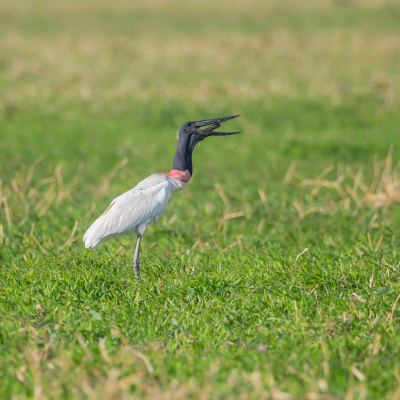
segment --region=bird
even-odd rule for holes
[[[228,136],[242,132],[223,132],[215,131],[224,122],[240,116],[239,115],[227,117],[189,122],[183,123],[178,132],[178,144],[171,171],[167,173],[155,173],[140,182],[133,188],[114,199],[100,217],[96,219],[83,236],[83,241],[86,249],[95,249],[102,243],[114,238],[126,235],[136,235],[137,239],[134,257],[132,264],[136,278],[139,278],[140,271],[139,262],[139,257],[141,240],[147,226],[158,219],[164,211],[173,192],[182,190],[190,180],[193,173],[192,154],[195,146],[207,137],[214,136]]]

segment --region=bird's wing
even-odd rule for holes
[[[112,238],[136,232],[136,228],[142,225],[143,227],[157,219],[165,209],[172,192],[172,186],[168,179],[155,174],[141,182],[137,186],[113,200],[106,210],[91,226],[85,234],[83,239],[86,248],[95,248],[101,243]]]

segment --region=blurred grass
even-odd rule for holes
[[[0,306],[1,398],[171,398],[374,399],[399,398],[398,238],[400,187],[398,174],[400,111],[400,45],[399,4],[394,1],[202,1],[0,1]],[[135,282],[130,265],[134,246],[131,237],[112,241],[95,253],[85,251],[79,239],[92,220],[117,196],[151,173],[170,170],[176,145],[175,134],[182,122],[242,113],[229,127],[245,131],[241,136],[205,140],[194,153],[194,178],[184,191],[175,195],[160,221],[147,229],[143,245],[143,279]]]

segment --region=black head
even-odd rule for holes
[[[241,132],[219,132],[214,130],[220,127],[222,123],[226,121],[240,116],[238,115],[234,116],[205,120],[191,122],[187,122],[182,125],[178,132],[178,136],[179,140],[184,139],[190,137],[190,149],[193,150],[194,146],[201,141],[210,136],[226,136],[236,134]],[[198,129],[205,126],[209,126],[205,129]]]

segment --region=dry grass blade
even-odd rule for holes
[[[300,204],[298,200],[295,200],[294,199],[293,204],[297,211],[298,211],[300,220],[301,220],[307,216],[308,215],[314,213],[321,213],[325,211],[325,208],[323,207],[310,207],[309,209],[305,210],[303,210],[303,206]]]
[[[102,194],[106,193],[109,187],[109,185],[111,181],[119,170],[125,166],[128,162],[128,158],[123,158],[120,162],[116,164],[112,170],[106,177],[103,181],[100,187],[100,194]]]
[[[268,202],[266,193],[265,192],[262,188],[259,188],[258,191],[260,197],[262,202],[263,202],[264,208],[267,215],[270,216],[270,210]]]
[[[131,352],[137,357],[143,360],[149,374],[153,374],[154,373],[154,369],[150,362],[146,356],[140,352],[136,350],[131,348]]]
[[[224,192],[220,184],[218,183],[216,183],[215,186],[216,189],[218,194],[222,200],[225,206],[226,210],[226,214],[229,214],[230,209],[230,205],[229,201]]]
[[[284,178],[283,183],[284,185],[288,185],[290,182],[292,178],[295,171],[297,165],[297,161],[292,161]]]
[[[4,205],[4,209],[8,226],[11,230],[12,227],[12,223],[11,220],[10,211],[8,205],[7,200],[4,196],[2,200],[2,201]]]
[[[391,324],[393,320],[393,316],[398,302],[400,297],[400,294],[399,294],[396,299],[392,307],[392,310],[390,316],[390,321],[389,325]]]
[[[398,174],[398,170],[400,165],[399,163],[393,168],[392,152],[393,152],[392,146],[385,161],[385,165],[379,182],[372,184],[370,189],[364,194],[364,201],[369,205],[375,208],[391,205],[395,203],[400,203],[400,179]],[[375,162],[375,176],[381,171]]]
[[[238,211],[238,212],[231,213],[229,214],[225,214],[223,218],[226,220],[232,219],[244,216],[246,214],[242,211]]]
[[[36,237],[32,234],[31,235],[32,239],[33,239],[40,249],[45,255],[48,255],[48,253],[39,242]]]
[[[373,182],[369,185],[365,182],[361,169],[355,174],[350,166],[345,167],[346,173],[339,175],[333,182],[323,178],[334,169],[332,166],[328,167],[315,179],[300,179],[300,187],[311,187],[310,195],[315,196],[322,187],[335,189],[340,196],[344,208],[348,209],[350,204],[355,202],[357,206],[366,206],[373,209],[392,205],[400,202],[400,178],[399,176],[400,162],[393,168],[392,151],[390,147],[388,155],[384,161],[383,170],[375,156],[374,161],[374,175]],[[324,210],[320,207],[312,207],[305,211],[299,202],[296,199],[293,203],[298,212],[301,220],[305,216],[312,212],[321,212]],[[370,226],[373,227],[377,216],[374,216],[371,221]]]
[[[297,261],[304,253],[308,251],[308,248],[305,248],[304,250],[297,255],[295,261]]]
[[[360,371],[355,367],[354,366],[351,370],[356,377],[361,381],[364,381],[365,379],[365,375],[360,372],[362,371]]]
[[[71,233],[70,237],[68,239],[61,248],[63,248],[67,246],[71,246],[75,239],[74,237],[79,224],[79,221],[75,221],[74,226]]]

